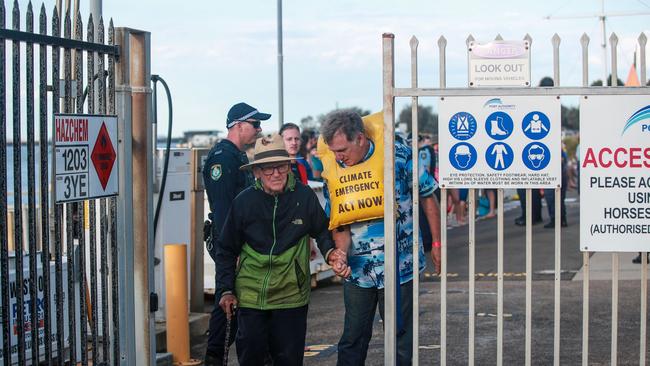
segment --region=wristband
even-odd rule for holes
[[[436,241],[432,243],[432,246],[435,248],[439,248],[441,247],[441,243],[438,241]]]

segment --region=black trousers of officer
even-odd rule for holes
[[[239,365],[244,366],[257,366],[264,365],[266,356],[270,355],[273,365],[292,366],[299,366],[303,364],[305,342],[307,323],[308,305],[297,308],[269,310],[262,310],[246,308],[239,308],[238,313],[239,330],[237,334],[237,350]]]
[[[219,365],[221,364],[224,354],[227,318],[225,313],[219,305],[219,299],[215,297],[215,304],[211,314],[209,326],[209,331],[206,354],[216,359]],[[229,340],[229,346],[234,342],[238,327],[237,317],[236,315],[232,317],[231,324],[231,330]]]

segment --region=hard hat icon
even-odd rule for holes
[[[456,149],[455,154],[460,155],[471,155],[471,153],[468,145],[458,145]]]

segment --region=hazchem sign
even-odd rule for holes
[[[442,188],[555,188],[561,185],[560,100],[554,96],[512,96],[508,97],[442,97],[439,104],[440,167],[439,180]]]
[[[650,251],[650,96],[611,96],[582,96],[580,103],[580,183],[581,195],[580,218],[581,225],[580,246],[582,251],[597,251],[630,252]]]
[[[530,46],[529,41],[495,41],[484,44],[482,44],[473,41],[468,45],[469,87],[494,86],[530,86]]]
[[[54,155],[56,192],[55,197],[57,203],[83,200],[118,195],[117,132],[117,116],[111,116],[58,114],[54,114]]]

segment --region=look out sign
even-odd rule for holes
[[[580,180],[581,196],[580,219],[581,225],[580,246],[583,251],[637,252],[650,250],[650,95],[610,96],[590,96],[581,98],[580,107]]]
[[[117,116],[54,114],[54,143],[55,197],[57,203],[69,202],[118,195],[117,144]]]
[[[469,87],[501,87],[505,86],[518,87],[526,87],[530,86],[530,43],[526,40],[522,41],[495,41],[484,44],[471,41],[468,48]]]

